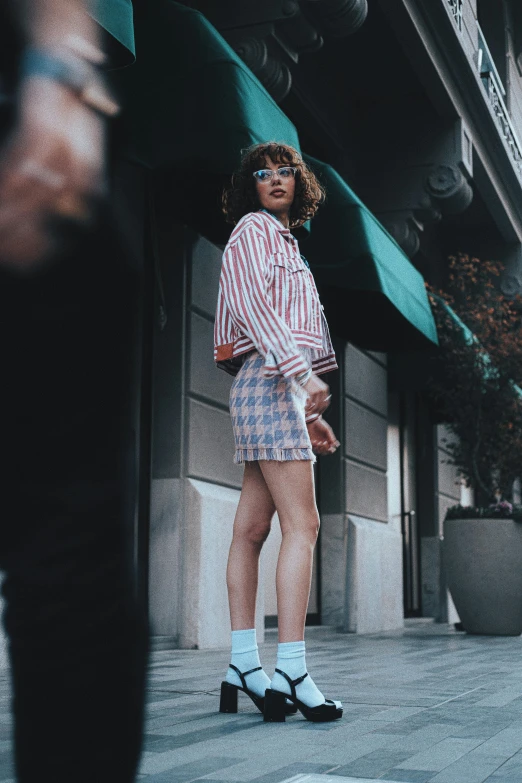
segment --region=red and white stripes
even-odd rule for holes
[[[215,340],[214,354],[217,365],[233,373],[227,361],[255,348],[265,358],[264,373],[268,378],[278,374],[288,377],[304,372],[310,366],[297,346],[306,346],[312,349],[312,370],[322,374],[338,367],[312,274],[301,258],[295,237],[270,214],[261,211],[246,215],[236,226],[224,251],[217,306],[214,336]]]

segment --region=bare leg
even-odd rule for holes
[[[231,662],[226,677],[227,682],[236,687],[240,687],[242,683],[238,672],[248,673],[247,687],[258,697],[264,697],[266,689],[270,686],[270,679],[261,667],[256,640],[255,621],[255,609],[258,580],[259,557],[264,542],[268,536],[275,508],[257,462],[247,462],[245,468],[242,491],[234,523],[233,540],[230,548],[227,572],[227,582],[232,630],[232,641]]]
[[[255,628],[255,609],[258,581],[259,556],[264,542],[270,531],[271,521],[275,511],[275,506],[259,466],[259,462],[246,462],[241,495],[234,523],[233,538],[230,549],[227,570],[227,583],[232,631]]]
[[[289,642],[303,640],[306,614],[309,599],[312,571],[313,555],[319,528],[319,517],[316,505],[312,463],[308,461],[296,461],[287,462],[261,461],[259,465],[278,513],[282,534],[282,542],[277,566],[276,579],[278,610],[279,642]]]
[[[278,612],[279,639],[276,668],[271,684],[271,693],[278,692],[291,695],[290,681],[296,684],[296,696],[306,708],[323,709],[322,720],[334,720],[342,716],[341,703],[326,705],[324,696],[307,672],[304,637],[305,621],[310,592],[313,558],[319,527],[319,517],[316,505],[312,462],[304,461],[277,462],[273,461],[260,462],[260,466],[279,515],[282,533],[282,542],[277,567],[276,580]]]

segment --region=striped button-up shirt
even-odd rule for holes
[[[264,357],[264,376],[269,377],[280,375],[290,377],[307,371],[310,366],[297,346],[305,346],[311,349],[312,369],[317,375],[336,369],[337,365],[326,320],[311,271],[299,251],[297,240],[273,215],[263,210],[245,215],[236,226],[224,251],[220,281],[214,335],[214,357],[217,365],[231,374],[237,374],[239,367],[237,357],[254,349]]]

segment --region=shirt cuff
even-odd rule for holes
[[[330,354],[317,360],[313,361],[312,366],[313,372],[317,374],[322,374],[333,371],[338,369],[338,365],[336,359],[335,354]]]
[[[265,364],[265,369],[264,373],[266,377],[271,377],[274,375],[279,374],[286,378],[304,373],[309,369],[310,365],[300,352],[279,362],[277,366],[273,366],[270,364]]]

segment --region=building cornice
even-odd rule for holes
[[[382,6],[403,45],[428,93],[442,114],[453,118],[461,116],[471,133],[475,151],[491,183],[490,190],[499,204],[492,206],[492,214],[507,242],[522,242],[522,183],[507,143],[502,137],[497,118],[485,91],[476,65],[465,50],[449,5],[446,0],[383,0]],[[499,206],[504,214],[499,215]]]

